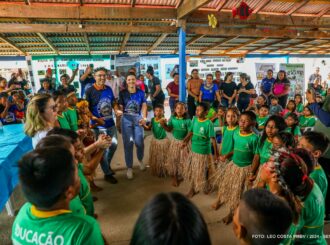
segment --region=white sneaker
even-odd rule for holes
[[[146,169],[146,167],[143,161],[144,160],[140,161],[139,160],[140,169],[141,171],[145,171]]]
[[[132,168],[128,168],[127,171],[127,178],[129,179],[133,179],[133,172]]]

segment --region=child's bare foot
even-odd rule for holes
[[[173,177],[172,180],[172,186],[177,187],[179,186],[178,179],[175,177]]]
[[[217,200],[216,202],[212,204],[211,208],[215,210],[217,210],[221,207],[223,203],[221,203],[221,202]]]
[[[103,190],[104,189],[100,187],[95,184],[93,180],[91,183],[90,181],[90,185],[91,191],[95,192],[99,192]]]
[[[208,185],[206,185],[203,190],[204,194],[208,195],[211,191],[211,187]]]
[[[233,215],[231,211],[227,216],[222,219],[223,223],[227,225],[231,223],[233,219]]]
[[[97,219],[98,218],[98,214],[94,213],[94,218]]]
[[[93,202],[96,202],[98,199],[96,196],[92,196]]]
[[[193,196],[197,194],[192,188],[186,195],[187,198],[192,198]]]

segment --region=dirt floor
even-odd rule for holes
[[[112,162],[113,169],[116,169],[116,177],[120,183],[115,185],[109,184],[102,179],[102,174],[99,168],[96,183],[105,189],[103,191],[95,194],[99,199],[95,204],[95,208],[103,233],[110,244],[121,245],[129,244],[133,228],[137,218],[141,210],[147,201],[159,192],[172,192],[174,191],[184,193],[188,192],[188,186],[184,184],[177,188],[171,186],[171,179],[161,179],[151,176],[148,170],[142,173],[137,166],[134,170],[134,180],[126,180],[126,172],[124,169],[124,154],[120,134],[119,139],[119,146]],[[213,211],[210,207],[215,198],[215,194],[208,195],[200,194],[191,199],[201,211],[207,223],[212,241],[212,244],[238,244],[234,236],[231,225],[226,226],[219,221],[226,215],[227,210],[224,206],[218,211]],[[10,233],[13,218],[8,217],[4,210],[0,215],[0,244],[10,244]],[[24,201],[19,190],[14,193],[15,207],[18,208]],[[145,161],[147,164],[148,158],[148,151],[150,136],[145,139],[146,146],[145,151]],[[328,224],[325,229],[327,234],[330,234],[330,227]],[[137,162],[135,157],[135,164]]]

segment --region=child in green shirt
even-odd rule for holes
[[[276,115],[272,115],[267,121],[261,137],[258,142],[258,144],[257,151],[254,158],[251,173],[252,171],[252,177],[251,175],[249,179],[251,186],[253,182],[256,187],[259,183],[260,179],[260,171],[263,165],[263,164],[267,162],[271,156],[271,152],[273,148],[273,137],[279,132],[283,131],[286,127],[284,119],[281,117]]]
[[[68,107],[66,111],[63,114],[67,120],[70,126],[70,129],[74,131],[77,131],[78,129],[78,114],[76,109],[77,99],[75,92],[72,92],[67,95],[67,99]]]
[[[170,145],[168,150],[167,167],[167,172],[172,178],[172,185],[176,187],[179,186],[183,176],[183,165],[184,161],[188,158],[189,152],[189,148],[187,147],[182,148],[184,138],[186,137],[188,133],[191,126],[191,121],[187,114],[186,105],[182,102],[176,102],[174,109],[174,113],[166,124],[165,120],[160,121],[162,127],[167,131],[173,133],[173,138],[170,142]]]
[[[285,131],[291,133],[295,137],[295,141],[298,142],[298,140],[301,135],[301,130],[299,126],[299,122],[298,117],[295,113],[292,113],[288,114],[285,120],[287,127]]]
[[[219,105],[217,112],[217,114],[210,120],[213,122],[214,128],[216,135],[216,140],[218,144],[220,144],[222,140],[222,133],[223,127],[225,124],[225,120],[226,108],[223,106]]]
[[[33,151],[25,155],[19,162],[19,170],[20,182],[25,196],[28,201],[20,210],[14,222],[12,229],[12,240],[14,244],[20,244],[24,245],[33,244],[90,244],[103,245],[104,241],[102,237],[100,228],[96,220],[88,216],[78,215],[69,211],[69,202],[78,194],[80,183],[77,168],[74,162],[74,158],[72,154],[68,149],[60,147],[45,147]],[[64,137],[63,141],[67,141]],[[68,147],[71,143],[67,143]]]
[[[64,113],[67,110],[68,106],[65,94],[63,92],[59,91],[54,91],[52,95],[53,98],[55,102],[55,104],[57,111],[57,125],[55,125],[65,129],[71,129],[70,126],[70,125],[65,116]]]
[[[324,199],[326,199],[327,190],[328,186],[328,183],[326,175],[323,169],[319,163],[318,164],[318,159],[322,156],[327,149],[329,145],[329,140],[326,136],[319,132],[311,131],[304,133],[300,140],[299,141],[297,148],[301,148],[305,149],[311,153],[315,159],[315,164],[314,169],[309,175],[319,187],[322,193],[323,193]]]
[[[152,175],[160,177],[165,177],[167,174],[166,167],[166,163],[168,155],[169,144],[170,144],[169,140],[167,137],[165,129],[162,127],[161,122],[163,125],[165,121],[164,114],[164,109],[163,105],[156,105],[154,108],[154,118],[152,118],[151,122],[152,123],[146,126],[142,126],[147,130],[151,130],[153,135],[150,143],[149,152],[149,163]]]
[[[294,101],[296,105],[296,111],[298,114],[298,115],[302,113],[304,108],[303,102],[303,98],[302,98],[301,94],[295,94],[294,99]]]
[[[190,189],[187,195],[188,197],[192,197],[200,191],[203,190],[206,195],[209,191],[209,178],[214,172],[214,168],[211,163],[212,159],[211,150],[212,145],[215,153],[215,159],[218,159],[218,154],[217,145],[215,139],[215,135],[213,123],[209,119],[205,118],[208,111],[208,104],[202,102],[196,106],[196,117],[193,118],[191,126],[188,134],[184,140],[184,145],[187,145],[191,140],[191,151],[188,160],[185,164],[184,169],[184,179],[190,183]]]
[[[259,112],[258,116],[257,117],[258,130],[261,132],[263,130],[264,130],[267,119],[268,121],[269,115],[269,107],[266,105],[262,105],[259,110],[258,112]]]
[[[233,137],[234,145],[233,151],[227,155],[232,155],[233,157],[232,161],[225,167],[222,180],[220,183],[218,193],[218,198],[211,208],[218,209],[221,205],[226,203],[229,207],[229,213],[223,220],[224,224],[229,224],[232,220],[234,211],[238,205],[242,194],[245,189],[248,178],[251,171],[251,166],[255,153],[256,155],[258,140],[258,136],[253,131],[253,127],[255,127],[256,121],[256,115],[250,111],[246,111],[241,114],[239,121],[239,126],[240,130],[236,132]]]
[[[314,116],[312,111],[311,110],[308,106],[305,106],[301,116],[299,118],[299,125],[302,131],[307,127],[314,127],[316,122],[316,120]]]

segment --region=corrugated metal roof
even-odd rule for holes
[[[271,12],[284,13],[289,12],[292,7],[297,3],[295,2],[283,1],[273,0],[260,11],[267,12]]]
[[[330,7],[330,3],[320,2],[316,2],[310,1],[309,4],[307,4],[301,8],[297,11],[296,12],[296,13],[307,14],[317,14],[323,10]]]

